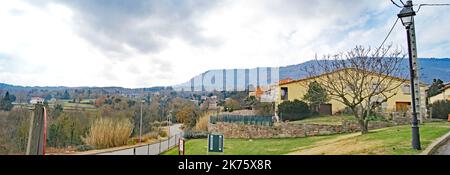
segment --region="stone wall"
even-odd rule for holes
[[[280,138],[299,137],[303,137],[344,133],[349,133],[356,132],[360,131],[358,123],[354,121],[346,121],[339,125],[313,124],[304,124],[282,123],[277,123],[273,126],[253,125],[248,125],[233,123],[225,123],[209,124],[208,128],[209,132],[215,132],[224,134],[225,137],[230,138]],[[388,122],[384,122],[376,121],[369,122],[369,129],[375,129],[388,127],[393,126],[409,124],[410,120],[407,118],[399,118]]]

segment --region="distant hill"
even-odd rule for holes
[[[73,91],[77,89],[82,90],[88,90],[100,92],[104,94],[115,94],[119,93],[124,94],[131,94],[153,92],[157,92],[166,88],[164,87],[136,88],[134,89],[118,87],[74,87],[52,86],[39,87],[35,86],[18,86],[0,83],[0,90],[13,92],[24,91],[38,92],[55,91],[71,90]],[[431,84],[433,79],[440,79],[446,82],[450,82],[450,58],[420,58],[418,60],[420,68],[420,78],[423,83]],[[299,79],[306,77],[307,73],[303,71],[305,66],[309,66],[316,63],[313,61],[308,61],[300,64],[279,67],[279,80],[286,79],[286,78]],[[185,83],[172,86],[175,90],[179,90],[183,89],[189,92],[192,80],[201,80],[203,75],[207,73],[213,73],[222,74],[223,71],[234,71],[242,73],[248,72],[255,73],[257,69],[262,70],[271,67],[258,67],[260,68],[246,69],[232,69],[210,70],[194,77]],[[245,81],[245,76],[235,76],[238,82],[242,82]],[[401,64],[406,68],[408,68],[408,62],[406,59]],[[228,88],[234,85],[227,85]],[[254,84],[256,82],[250,82],[250,84]],[[232,77],[227,77],[228,79]]]
[[[450,58],[419,58],[418,63],[420,67],[420,79],[423,83],[430,84],[432,83],[433,79],[440,79],[446,82],[450,82]],[[303,63],[298,64],[279,67],[279,80],[286,79],[286,78],[297,79],[306,78],[307,74],[304,70],[304,68],[315,64],[315,60],[311,60]],[[222,74],[222,72],[236,71],[237,72],[256,72],[257,69],[262,70],[266,69],[266,67],[258,67],[260,68],[246,69],[233,69],[211,70],[207,71],[192,78],[187,82],[178,85],[172,86],[178,90],[182,89],[186,90],[190,90],[193,82],[201,80],[204,75],[208,73],[215,73],[218,75]],[[401,63],[402,67],[409,68],[409,64],[407,59],[406,59]],[[244,76],[239,76],[234,78],[236,78],[238,82],[243,82],[245,78]],[[405,69],[405,74],[408,75],[409,73],[409,69]],[[214,88],[223,88],[221,87],[211,87]],[[200,88],[199,86],[194,88]]]
[[[0,83],[0,90],[7,91],[14,93],[22,91],[34,93],[42,93],[54,91],[63,91],[67,90],[71,92],[74,91],[87,91],[89,90],[93,92],[104,94],[128,94],[147,93],[151,93],[160,91],[165,89],[165,87],[157,86],[159,87],[141,88],[136,88],[110,87],[76,87],[54,86],[21,86],[13,85],[2,83]]]
[[[420,75],[419,77],[422,82],[427,84],[431,84],[434,79],[440,79],[445,82],[450,82],[450,58],[418,58],[418,62],[420,69]],[[280,79],[284,79],[289,77],[293,79],[299,79],[304,77],[307,75],[306,72],[302,71],[305,66],[311,65],[315,63],[314,59],[313,61],[309,61],[299,64],[282,67],[280,69]],[[403,67],[409,68],[409,64],[407,58],[401,63]],[[407,72],[410,69],[406,69]]]

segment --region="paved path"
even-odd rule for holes
[[[437,149],[435,153],[432,154],[436,155],[450,155],[450,138],[444,145]]]
[[[169,127],[170,131],[170,139],[155,143],[141,146],[138,146],[133,148],[129,148],[121,150],[110,152],[97,154],[100,155],[157,155],[164,151],[168,150],[176,145],[182,133],[182,131],[179,127],[183,124],[175,124]]]
[[[169,128],[170,134],[170,136],[172,136],[182,133],[182,130],[179,128],[183,125],[181,124],[173,124],[175,125],[171,125]]]

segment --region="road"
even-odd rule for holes
[[[437,149],[435,153],[432,154],[436,155],[450,155],[450,138],[444,145]]]
[[[132,148],[125,149],[111,152],[97,154],[100,155],[157,155],[164,151],[168,150],[170,148],[174,147],[178,141],[178,137],[179,139],[182,134],[182,130],[180,128],[182,124],[175,124],[169,127],[171,139],[151,144],[148,144],[143,146],[139,146]]]
[[[171,125],[169,128],[170,134],[170,136],[173,136],[177,134],[182,133],[182,130],[179,128],[183,125],[181,124],[173,124],[175,125]]]

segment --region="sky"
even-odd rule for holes
[[[301,63],[313,59],[315,55],[335,54],[347,51],[358,45],[369,47],[378,47],[395,21],[396,15],[400,10],[388,0],[323,0],[317,1],[305,0],[151,0],[9,0],[0,2],[0,82],[17,85],[32,86],[118,86],[132,88],[173,85],[183,83],[195,76],[211,69],[248,68],[263,66],[283,66]],[[450,7],[422,7],[415,19],[419,57],[450,57]],[[398,22],[387,43],[406,51],[406,33],[404,27]],[[426,3],[448,3],[448,0],[415,0],[413,4]]]

